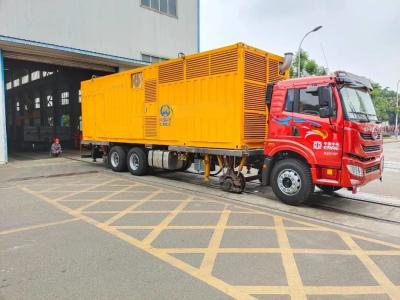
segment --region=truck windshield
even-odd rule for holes
[[[366,90],[358,88],[354,88],[345,86],[340,89],[340,91],[344,104],[347,113],[348,119],[363,122],[376,121],[378,120],[374,106],[371,98],[369,94]]]

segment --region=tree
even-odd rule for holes
[[[371,93],[371,97],[375,107],[378,118],[382,121],[389,121],[390,124],[395,124],[396,96],[396,92],[391,90],[387,87],[383,88],[377,83],[372,83],[373,89]],[[400,109],[399,112],[400,114]]]
[[[319,66],[316,62],[315,60],[311,59],[306,51],[301,51],[300,59],[301,63],[300,69],[300,73],[302,76],[321,75],[326,75],[327,71],[323,66]],[[298,77],[298,67],[299,57],[297,53],[296,52],[294,61],[290,70],[290,77],[293,78]]]

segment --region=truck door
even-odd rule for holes
[[[312,150],[316,157],[318,164],[339,168],[341,165],[343,136],[343,128],[340,124],[337,111],[338,103],[336,97],[334,97],[334,91],[331,86],[327,86],[333,105],[333,117],[320,117],[320,104],[318,92],[318,87],[313,86],[309,87],[299,88],[295,89],[295,100],[292,118],[291,127],[292,139],[296,140],[306,147]]]

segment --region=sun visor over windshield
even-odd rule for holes
[[[336,70],[335,75],[337,78],[337,82],[347,84],[356,87],[363,87],[369,89],[367,90],[372,90],[372,85],[370,81],[370,80],[365,77],[360,76],[344,71],[337,71]]]

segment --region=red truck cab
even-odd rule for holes
[[[268,128],[264,151],[265,159],[262,171],[262,180],[264,185],[270,184],[278,197],[285,203],[297,205],[308,199],[316,186],[326,192],[332,192],[342,188],[347,188],[356,191],[361,186],[373,180],[381,178],[383,169],[383,152],[382,129],[377,117],[369,92],[372,88],[371,83],[365,78],[341,71],[328,76],[309,77],[282,81],[269,86],[267,92],[267,104],[269,109]]]

